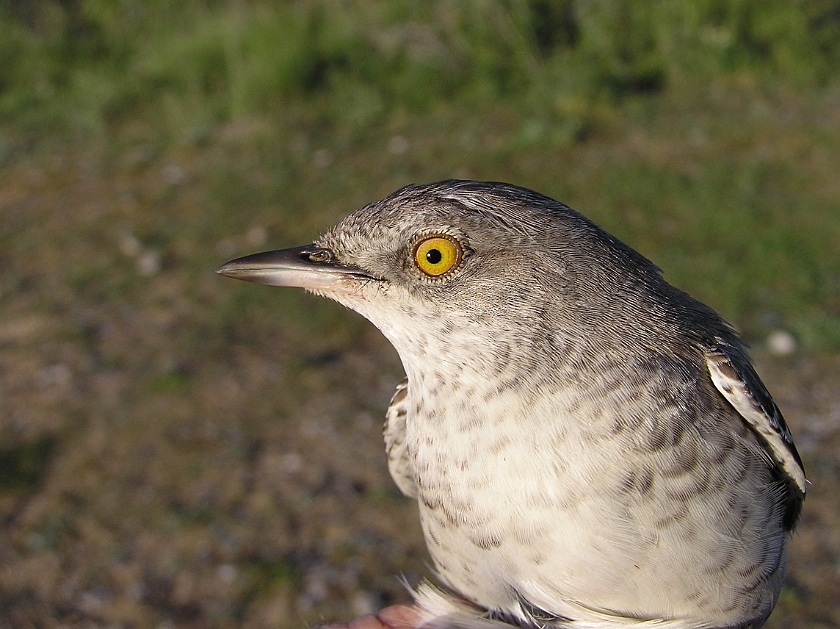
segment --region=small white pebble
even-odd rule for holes
[[[145,251],[137,260],[137,269],[140,274],[147,277],[155,275],[161,270],[161,262],[160,255],[154,251]]]
[[[60,389],[65,390],[69,388],[72,380],[72,374],[70,370],[66,365],[59,364],[43,367],[39,375],[40,382],[43,388],[48,389]]]
[[[314,163],[316,167],[322,169],[326,168],[331,165],[333,161],[333,157],[331,153],[326,149],[320,149],[315,152],[314,157]]]
[[[704,146],[708,141],[708,137],[706,133],[702,128],[698,127],[693,127],[689,132],[689,140],[693,146]]]
[[[43,550],[48,545],[47,541],[44,536],[38,533],[31,533],[26,539],[26,543],[29,550],[33,552],[37,552]]]
[[[766,340],[766,345],[769,352],[774,355],[781,356],[788,356],[793,354],[797,349],[798,344],[793,335],[786,331],[782,330],[775,330],[769,334]]]
[[[295,452],[287,452],[281,456],[280,462],[282,470],[287,473],[294,473],[301,469],[303,462],[301,455]]]
[[[379,609],[379,601],[376,595],[366,591],[358,591],[353,597],[351,603],[352,611],[355,616],[363,616],[376,613]]]
[[[246,235],[246,240],[250,246],[256,247],[264,245],[268,239],[268,233],[265,227],[261,226],[253,226],[248,231]]]
[[[233,239],[227,238],[217,242],[216,249],[219,254],[224,257],[230,257],[236,252],[237,248],[236,242]]]
[[[84,611],[90,614],[94,614],[102,609],[106,601],[102,594],[93,592],[83,592],[79,600],[79,607]]]
[[[217,570],[218,579],[227,584],[230,584],[234,582],[238,575],[238,569],[232,564],[226,563],[220,565]]]
[[[177,185],[183,182],[184,178],[184,173],[181,167],[174,163],[168,163],[162,169],[162,175],[166,182],[172,185]]]
[[[326,600],[329,594],[329,585],[327,575],[320,571],[312,571],[307,577],[304,595],[311,601],[318,604]]]
[[[392,137],[391,137],[388,143],[388,149],[392,154],[399,155],[405,153],[409,147],[409,143],[403,136],[397,135]]]

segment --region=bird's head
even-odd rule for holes
[[[432,184],[406,187],[353,213],[311,245],[252,255],[226,263],[218,272],[233,278],[273,285],[302,287],[337,301],[367,317],[390,339],[401,355],[433,345],[445,354],[447,343],[474,344],[475,355],[495,344],[508,356],[515,346],[528,351],[561,353],[571,344],[579,347],[596,339],[606,343],[611,330],[627,335],[627,326],[651,317],[638,317],[636,310],[656,308],[658,299],[649,299],[666,285],[653,264],[566,206],[540,194],[508,184],[461,181],[446,181]]]

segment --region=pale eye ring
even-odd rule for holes
[[[457,268],[463,258],[463,251],[459,242],[448,236],[436,235],[419,240],[414,248],[413,259],[415,266],[426,275],[432,277],[439,277]]]

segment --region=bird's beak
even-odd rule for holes
[[[355,267],[339,264],[330,250],[312,244],[303,246],[254,254],[227,262],[217,270],[219,274],[236,279],[276,286],[299,287],[314,290],[339,288],[357,284],[359,280],[370,280],[374,278]]]

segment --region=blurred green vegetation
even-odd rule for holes
[[[421,113],[453,100],[465,108],[497,101],[537,115],[550,134],[583,134],[592,103],[611,102],[631,94],[656,92],[689,81],[704,81],[721,74],[745,71],[803,89],[823,85],[835,79],[840,63],[840,4],[835,0],[695,0],[680,2],[637,0],[442,0],[438,2],[342,0],[261,1],[229,0],[151,0],[144,2],[105,0],[4,0],[0,5],[0,116],[34,131],[58,129],[85,134],[146,114],[178,134],[200,134],[217,123],[255,115],[277,115],[286,107],[306,103],[320,122],[359,131],[398,112]]]
[[[288,237],[307,239],[356,206],[405,183],[460,175],[516,181],[570,202],[661,264],[673,281],[717,307],[756,339],[779,325],[791,329],[808,349],[840,349],[840,230],[837,194],[823,195],[826,153],[815,172],[809,160],[838,142],[837,132],[824,117],[837,100],[840,65],[840,0],[695,0],[688,2],[538,0],[340,1],[153,0],[146,2],[91,0],[0,1],[0,161],[64,150],[100,151],[106,170],[140,173],[188,146],[210,155],[225,128],[245,130],[212,161],[213,174],[203,179],[205,214],[154,225],[148,234],[162,249],[190,229],[196,239],[217,240],[270,209]],[[646,154],[620,157],[630,129],[695,148],[668,162]],[[119,275],[101,283],[101,269],[93,263],[76,269],[67,280],[81,296],[124,291],[133,280]],[[602,148],[607,163],[591,164],[575,185],[565,162],[586,146]],[[168,195],[155,201],[163,208],[178,196],[175,179]],[[314,165],[331,173],[327,178],[312,175]],[[212,260],[193,258],[196,272]],[[396,135],[396,150],[381,150]],[[400,157],[400,141],[413,150]]]

